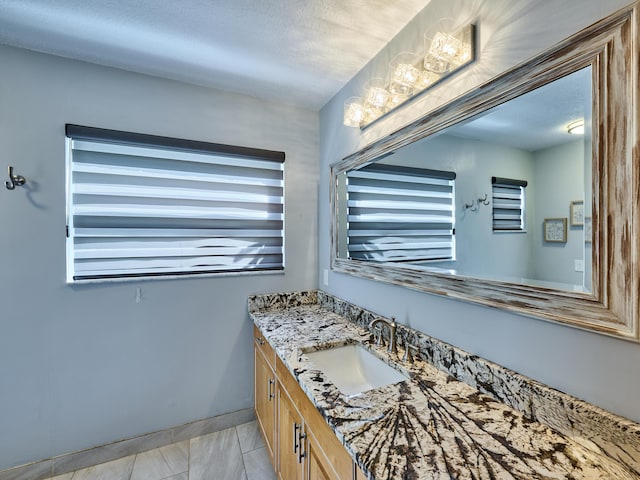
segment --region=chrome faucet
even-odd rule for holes
[[[389,342],[387,350],[397,355],[397,351],[396,338],[397,325],[395,321],[395,317],[391,317],[391,323],[382,317],[378,317],[369,324],[369,328],[372,332],[376,325],[380,323],[387,326],[389,330]]]

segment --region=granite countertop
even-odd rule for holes
[[[317,304],[255,309],[249,313],[251,318],[360,467],[372,479],[527,479],[636,479],[640,477],[585,441],[562,435],[542,424],[528,419],[520,412],[423,361],[411,364],[392,359],[385,349],[372,343],[370,333],[347,319]],[[359,396],[346,397],[309,361],[304,353],[358,341],[385,361],[408,374],[408,380],[365,392]]]

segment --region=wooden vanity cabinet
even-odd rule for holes
[[[255,406],[256,416],[272,463],[275,467],[276,414],[277,412],[275,362],[275,352],[261,334],[258,329],[254,326],[254,366],[255,370],[254,381]]]
[[[303,391],[297,382],[254,325],[255,355],[255,405],[256,415],[279,480],[354,480],[357,470],[349,454],[321,415]]]
[[[354,464],[349,454],[282,362],[276,357],[276,376],[278,380],[278,413],[279,463],[278,467],[281,480],[346,480],[353,479],[354,471]],[[296,461],[296,467],[291,466]]]

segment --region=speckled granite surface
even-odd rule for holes
[[[640,427],[636,423],[625,420],[418,332],[400,327],[401,334],[409,335],[411,343],[419,345],[425,359],[410,365],[390,358],[384,349],[373,344],[370,333],[364,328],[376,315],[322,292],[300,292],[250,297],[249,305],[250,316],[363,470],[374,479],[638,479]],[[409,376],[409,380],[366,392],[359,396],[347,398],[309,362],[304,353],[351,342],[359,342],[389,363],[404,370]]]

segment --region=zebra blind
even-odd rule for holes
[[[454,185],[455,173],[396,166],[371,164],[347,173],[348,219],[348,250],[350,259],[395,262],[416,262],[454,259]]]
[[[76,126],[67,124],[67,282],[89,280],[284,270],[284,167],[284,153]]]
[[[525,232],[525,188],[528,182],[524,181],[497,177],[492,177],[492,192],[493,232]]]

